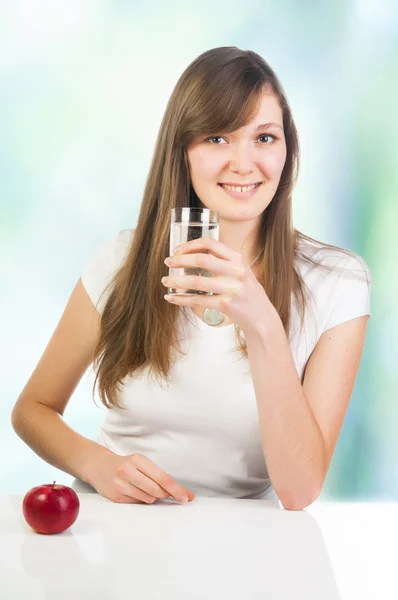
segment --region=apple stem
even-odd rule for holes
[[[53,483],[52,489],[54,489],[55,484],[55,480]]]

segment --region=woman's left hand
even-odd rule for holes
[[[179,246],[180,252],[170,257],[164,261],[170,268],[202,268],[212,273],[213,277],[199,276],[170,276],[162,278],[163,285],[168,288],[196,289],[207,292],[212,292],[216,295],[200,295],[186,296],[172,295],[165,297],[169,302],[183,306],[197,306],[216,309],[223,313],[242,329],[245,334],[261,331],[272,320],[280,317],[270,301],[263,287],[257,280],[242,254],[231,249],[223,243],[212,238],[205,237],[190,241]]]

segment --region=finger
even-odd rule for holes
[[[159,497],[147,493],[138,486],[133,484],[126,480],[118,479],[115,482],[119,491],[123,496],[132,498],[145,503],[151,504]],[[167,492],[164,492],[163,498],[168,496]]]
[[[168,492],[162,489],[162,495],[156,497],[152,495],[146,493],[138,487],[124,480],[118,480],[117,484],[120,490],[120,495],[117,501],[119,503],[143,503],[150,504],[154,503],[158,499],[167,499],[171,496]],[[186,490],[188,497],[188,502],[192,502],[196,497],[195,493],[189,490]]]
[[[132,457],[132,461],[136,469],[144,475],[148,476],[152,481],[150,495],[157,495],[151,491],[153,490],[159,493],[158,488],[152,488],[152,483],[167,491],[173,497],[178,501],[183,501],[183,497],[187,495],[187,491],[174,480],[172,476],[165,472],[161,469],[147,457],[136,452]],[[148,492],[147,488],[144,489]]]
[[[121,503],[132,504],[138,503],[136,504],[142,503],[142,501],[137,499],[130,496],[122,495],[121,495],[116,499],[118,500],[113,500],[117,503]]]
[[[234,278],[219,276],[215,278],[199,276],[181,275],[183,276],[170,276],[163,278],[162,282],[165,287],[176,289],[193,289],[220,294],[224,293],[231,296],[239,295],[242,287],[242,282]]]
[[[185,254],[178,256],[171,257],[171,264],[167,265],[172,269],[187,268],[202,268],[211,273],[217,275],[223,275],[233,277],[240,279],[244,277],[245,273],[245,267],[241,264],[235,264],[230,261],[217,259],[214,255],[202,253],[194,253],[192,254]]]
[[[187,490],[188,497],[188,501],[190,502],[194,500],[196,496],[195,493],[189,490]]]
[[[207,250],[217,257],[236,262],[237,257],[241,254],[233,250],[218,240],[207,237],[203,237],[195,240],[191,240],[179,246],[174,249],[174,254],[190,253],[199,251]]]
[[[232,300],[232,297],[221,295],[215,295],[211,296],[207,295],[194,295],[190,296],[176,295],[170,294],[172,295],[165,295],[164,297],[166,301],[179,306],[190,306],[203,307],[211,309],[216,309],[222,312],[228,308],[228,306]]]
[[[144,473],[135,467],[133,467],[133,471],[129,479],[130,483],[138,488],[144,492],[148,496],[165,499],[169,497],[170,493],[166,490],[161,487],[157,482],[153,480]]]
[[[120,495],[117,500],[117,503],[142,503],[151,504],[153,503],[158,499],[152,496],[147,496],[151,499],[147,501],[137,499],[139,498],[133,497],[128,495],[120,494]],[[189,490],[187,490],[188,498],[188,502],[192,502],[196,497],[195,493]],[[170,496],[171,495],[166,492],[165,493],[166,498],[169,498]]]

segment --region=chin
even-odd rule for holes
[[[256,211],[248,209],[238,210],[229,210],[219,211],[220,218],[227,219],[230,221],[235,221],[239,222],[248,221],[252,221],[259,218],[262,215]]]

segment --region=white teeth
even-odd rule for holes
[[[222,187],[230,191],[237,192],[246,192],[250,191],[256,187],[257,187],[258,184],[255,184],[251,186],[241,187],[235,187],[222,184],[221,185]]]

